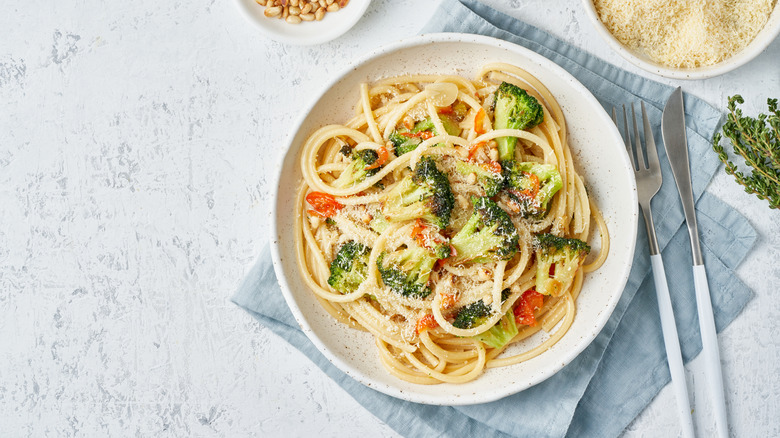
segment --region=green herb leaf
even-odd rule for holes
[[[728,99],[728,113],[727,121],[722,128],[722,132],[716,132],[713,138],[713,149],[718,155],[719,160],[724,163],[726,172],[734,177],[738,183],[744,187],[746,192],[755,195],[760,199],[768,201],[770,208],[775,209],[780,208],[780,116],[777,99],[767,99],[769,114],[761,114],[756,118],[742,115],[742,111],[736,105],[744,103],[744,99],[739,95],[734,95]],[[723,135],[731,141],[733,148],[733,153],[744,158],[746,164],[752,169],[750,175],[744,175],[731,160],[721,144]]]

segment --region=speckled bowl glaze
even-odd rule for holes
[[[612,49],[629,62],[646,71],[664,77],[676,79],[704,79],[721,75],[736,69],[750,62],[768,47],[780,33],[780,6],[776,5],[764,27],[745,48],[733,56],[714,65],[694,68],[676,68],[663,65],[655,61],[638,51],[630,49],[619,42],[599,19],[592,0],[583,0],[583,5],[587,16],[600,36]]]
[[[590,344],[608,320],[624,288],[631,266],[636,239],[638,211],[634,178],[620,135],[607,114],[595,98],[572,76],[552,62],[531,51],[504,41],[487,37],[463,34],[431,34],[408,39],[376,50],[360,59],[323,87],[323,91],[303,113],[288,137],[287,151],[279,166],[272,216],[272,250],[274,267],[286,301],[304,333],[335,366],[370,388],[401,399],[428,404],[459,405],[489,402],[524,390],[550,377],[569,363]],[[562,106],[569,128],[569,138],[576,165],[584,177],[590,193],[602,210],[610,232],[612,244],[607,262],[598,271],[588,274],[578,301],[578,313],[570,330],[555,346],[538,357],[521,364],[488,370],[476,380],[465,384],[418,385],[399,380],[388,373],[380,363],[372,335],[341,325],[327,313],[301,279],[296,261],[294,236],[295,192],[302,179],[299,161],[300,148],[309,134],[325,124],[344,122],[353,113],[360,83],[395,75],[415,73],[444,73],[473,77],[483,64],[496,61],[507,62],[524,68],[542,80]]]

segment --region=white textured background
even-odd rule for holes
[[[0,15],[0,436],[84,436],[107,435],[178,436],[397,436],[367,412],[300,354],[227,301],[266,239],[271,171],[292,119],[325,79],[370,48],[418,33],[439,2],[374,0],[365,17],[348,34],[329,44],[310,47],[286,46],[266,39],[244,21],[230,0],[177,2],[138,0],[129,2],[5,0]],[[779,303],[780,214],[745,194],[721,171],[708,190],[745,213],[762,237],[738,274],[757,294],[742,315],[720,337],[732,431],[735,436],[780,436],[780,354]],[[749,114],[765,108],[766,97],[780,97],[780,41],[776,41],[764,54],[746,67],[716,79],[683,83],[685,89],[721,108],[730,94],[743,93]],[[554,33],[625,69],[638,71],[602,45],[577,2],[493,0],[487,3]],[[667,387],[627,430],[625,436],[675,436],[678,432],[672,391]],[[713,431],[704,391],[694,393],[699,431],[705,436]],[[689,382],[696,383],[699,365],[689,366]]]

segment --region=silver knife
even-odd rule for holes
[[[728,426],[722,374],[715,324],[707,278],[700,247],[697,222],[695,214],[689,163],[682,90],[679,86],[671,95],[664,108],[662,118],[662,135],[666,152],[680,196],[691,242],[693,262],[693,274],[702,343],[702,351],[706,377],[712,402],[718,436],[723,438],[728,437]]]

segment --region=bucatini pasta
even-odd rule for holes
[[[582,177],[577,173],[568,144],[564,114],[555,99],[539,80],[518,67],[499,63],[485,65],[473,80],[451,75],[413,75],[392,77],[361,86],[354,116],[344,123],[325,126],[312,133],[303,146],[300,158],[303,180],[297,193],[296,238],[298,264],[303,279],[329,313],[348,326],[373,334],[382,364],[392,375],[417,384],[460,383],[478,378],[487,368],[517,364],[543,353],[564,336],[576,315],[576,300],[587,272],[597,269],[608,255],[609,233],[597,207],[588,196]],[[542,331],[532,347],[506,349]],[[588,239],[600,236],[599,254],[590,254]]]

